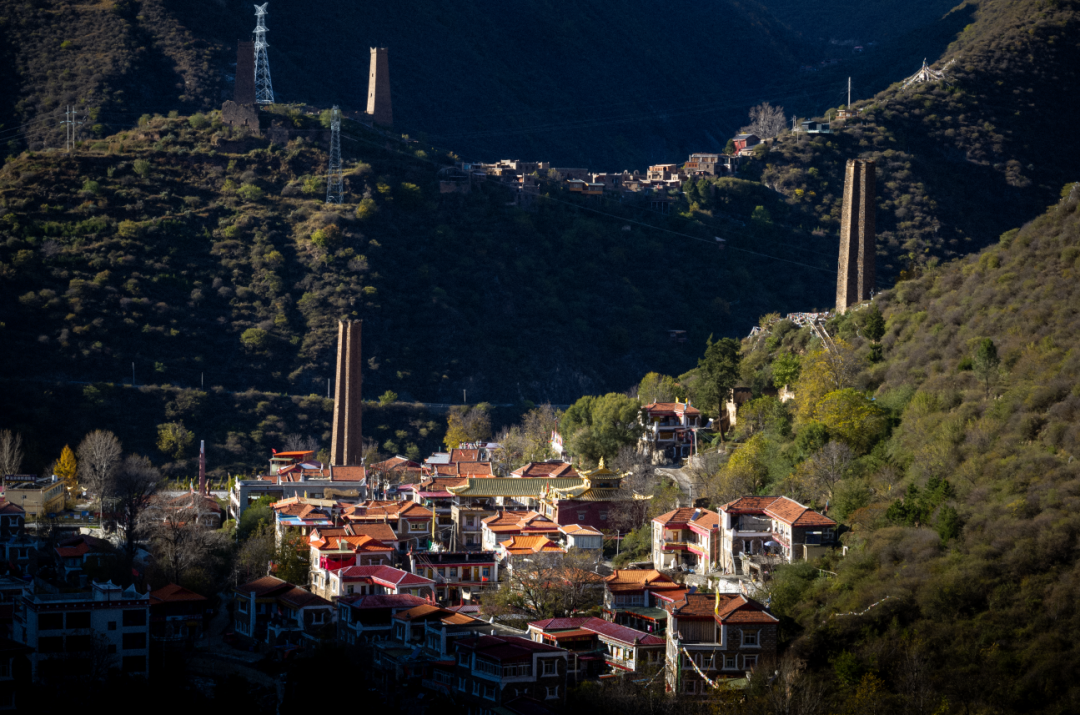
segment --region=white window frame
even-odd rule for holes
[[[752,655],[742,655],[743,663],[743,669],[748,670],[753,668],[757,666],[759,657],[756,653]]]
[[[545,700],[557,699],[559,698],[559,685],[553,686],[545,686]]]
[[[751,648],[760,648],[760,630],[750,631],[745,629],[741,631],[742,637],[741,636],[742,647]]]
[[[557,665],[554,659],[549,658],[542,660],[542,676],[557,675]]]

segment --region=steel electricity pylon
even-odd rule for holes
[[[267,51],[268,44],[266,40],[266,34],[268,30],[265,25],[267,2],[260,6],[255,5],[257,21],[257,26],[254,31],[255,73],[256,104],[274,104],[274,95],[272,87]]]
[[[329,155],[329,163],[327,175],[327,191],[326,204],[341,204],[343,200],[343,175],[340,148],[340,127],[341,119],[339,107],[333,106],[331,113],[331,139]]]

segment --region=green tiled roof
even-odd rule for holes
[[[564,478],[528,478],[496,477],[494,478],[468,478],[464,484],[446,489],[452,494],[463,497],[538,497],[547,486],[556,489],[568,489],[581,486],[584,481],[578,477]]]

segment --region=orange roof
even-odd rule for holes
[[[719,513],[706,509],[698,509],[685,507],[676,509],[653,519],[654,522],[664,525],[673,524],[684,524],[697,526],[709,530],[719,528]]]
[[[400,456],[396,456],[370,466],[370,470],[383,472],[388,471],[404,469],[420,469],[420,464],[406,458]]]
[[[458,462],[478,462],[480,453],[479,449],[459,449],[455,448],[450,451],[449,459],[451,463]]]
[[[519,555],[546,552],[551,553],[566,553],[563,549],[542,535],[514,535],[508,540],[501,542],[500,546],[510,555]]]
[[[416,520],[426,520],[432,517],[431,511],[414,502],[379,501],[369,500],[353,506],[347,507],[344,511],[345,518],[351,521],[372,521],[397,520],[401,518]]]
[[[605,583],[608,590],[614,592],[639,592],[647,589],[651,591],[664,591],[680,589],[682,587],[664,574],[654,569],[629,569],[627,570],[615,570],[612,574],[605,578]]]
[[[762,512],[779,497],[771,496],[750,496],[748,497],[742,497],[726,504],[720,509],[723,511],[733,513],[745,511],[758,512]]]
[[[590,526],[574,524],[560,526],[560,530],[565,534],[569,535],[596,536],[602,536],[602,532]]]
[[[335,535],[326,538],[317,544],[311,544],[322,550],[350,550],[356,553],[367,553],[392,552],[393,548],[376,539],[366,535],[353,536],[345,535],[339,536]]]
[[[678,617],[695,617],[710,618],[714,616],[715,600],[715,594],[687,593],[682,599],[669,604],[665,604],[664,608],[670,613]],[[723,604],[725,596],[721,594],[721,604]]]
[[[559,531],[559,526],[543,515],[535,511],[518,512],[504,511],[482,519],[481,523],[495,533],[527,530],[537,532],[553,533]]]
[[[272,454],[272,458],[284,458],[301,459],[309,455],[313,455],[315,451],[286,451],[284,452],[276,452]]]
[[[329,471],[332,476],[332,481],[336,482],[343,481],[349,482],[353,481],[357,482],[365,480],[366,475],[365,468],[361,466],[334,466]]]
[[[401,611],[394,615],[394,618],[408,621],[434,614],[443,612],[445,609],[433,605],[425,604]]]
[[[163,602],[180,602],[207,601],[205,597],[180,586],[175,584],[169,584],[161,588],[150,592],[149,595],[151,601]]]
[[[438,476],[436,477],[423,477],[420,484],[421,491],[444,491],[449,487],[459,486],[465,483],[465,479],[461,477],[453,477],[455,476],[445,477]]]
[[[346,527],[346,531],[349,535],[356,536],[369,536],[384,543],[393,542],[397,540],[398,536],[395,532],[392,527],[385,523],[351,523]]]

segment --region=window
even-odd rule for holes
[[[458,675],[456,689],[463,692],[466,690],[466,681],[464,677]]]
[[[458,663],[464,666],[468,666],[469,662],[469,653],[463,651],[458,653]]]
[[[142,626],[146,624],[146,618],[147,614],[146,610],[125,610],[123,613],[123,627]]]
[[[559,696],[559,686],[547,686],[545,689],[545,699],[557,699]]]
[[[483,567],[482,572],[482,577],[486,579],[490,577],[490,567]]]
[[[56,653],[63,652],[63,636],[49,636],[47,637],[38,637],[38,653]]]
[[[93,646],[92,635],[68,635],[66,644],[68,652],[86,652],[92,650]]]
[[[143,632],[136,632],[132,633],[124,633],[122,646],[124,650],[142,649],[146,648],[146,634]]]
[[[557,674],[557,666],[555,661],[551,659],[547,659],[542,661],[543,665],[543,669],[542,673],[544,676],[555,675]]]
[[[6,679],[11,677],[11,658],[6,658],[0,661],[0,678]]]
[[[599,513],[599,519],[602,521],[606,521],[608,518],[608,511],[606,510],[601,510]]]
[[[139,655],[141,656],[124,656],[122,660],[122,668],[123,672],[131,673],[134,672],[145,672],[146,668],[146,656]]]
[[[67,629],[91,628],[91,616],[90,612],[75,612],[66,614],[66,623]]]
[[[40,614],[38,617],[38,630],[59,630],[63,629],[63,614],[59,613],[50,613],[48,614]]]
[[[577,515],[578,519],[579,524],[580,523],[585,521],[587,517],[587,515],[586,511],[578,511]]]
[[[696,693],[696,688],[697,682],[691,679],[687,678],[683,682],[683,687],[682,692],[685,694],[692,694]]]
[[[744,630],[742,633],[742,645],[745,647],[759,647],[758,631],[748,631]]]
[[[485,685],[483,697],[486,699],[493,700],[495,699],[495,687],[492,685]]]
[[[239,600],[238,610],[242,613],[248,613],[249,603],[247,599]],[[115,626],[114,622],[111,626]]]
[[[480,683],[477,681],[473,681],[472,686],[472,695],[476,696],[480,696]]]
[[[734,670],[736,667],[736,657],[733,655],[727,655],[724,660],[724,670]]]
[[[753,668],[757,665],[758,659],[758,655],[744,655],[743,658],[743,663],[744,669],[748,670]]]

